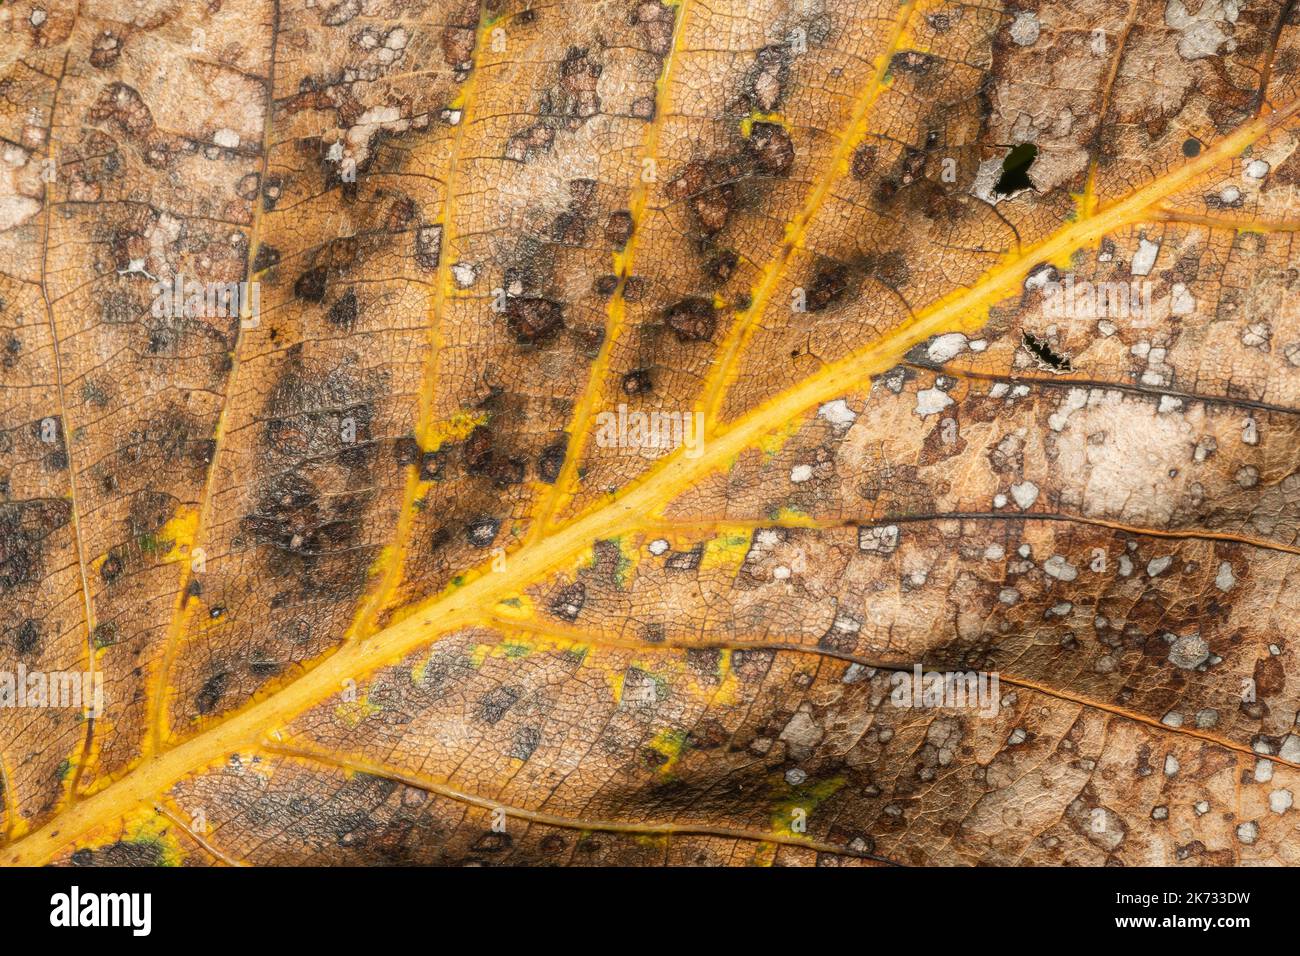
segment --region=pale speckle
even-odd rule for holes
[[[472,264],[463,262],[457,262],[450,268],[456,283],[460,288],[467,288],[473,285],[477,278],[478,272],[477,267]]]
[[[1293,796],[1290,790],[1284,789],[1275,789],[1270,794],[1269,801],[1271,810],[1277,814],[1282,814],[1289,810],[1293,804]]]
[[[809,481],[813,475],[813,470],[811,465],[801,464],[793,467],[790,473],[790,481],[793,483],[801,483]]]
[[[1013,484],[1010,489],[1012,498],[1021,510],[1028,510],[1036,501],[1039,495],[1039,489],[1037,485],[1029,481]]]
[[[953,399],[945,392],[937,388],[929,388],[917,392],[915,413],[923,417],[936,414],[953,403]]]
[[[936,337],[930,342],[927,348],[927,354],[930,361],[936,364],[942,364],[952,359],[967,347],[967,337],[961,333],[947,333]]]
[[[1031,46],[1039,39],[1041,28],[1037,15],[1032,12],[1018,12],[1010,28],[1010,35],[1014,43],[1020,46]]]
[[[899,542],[899,529],[897,525],[865,527],[859,528],[858,543],[860,550],[883,554],[891,554],[896,550]]]
[[[1258,825],[1255,821],[1248,821],[1239,825],[1236,829],[1236,834],[1239,841],[1244,844],[1249,845],[1254,843],[1257,839],[1259,830]]]
[[[1159,243],[1153,242],[1143,237],[1139,242],[1139,250],[1134,254],[1131,264],[1131,273],[1136,276],[1145,276],[1149,274],[1154,266],[1160,247]]]
[[[1175,638],[1171,646],[1167,659],[1177,667],[1188,670],[1194,669],[1204,663],[1210,657],[1210,649],[1208,643],[1198,634],[1194,634]]]
[[[1066,426],[1072,413],[1086,406],[1088,399],[1087,390],[1079,388],[1071,388],[1058,408],[1048,419],[1049,427],[1058,432],[1063,430]]]
[[[1231,590],[1235,584],[1235,578],[1230,563],[1225,561],[1220,563],[1215,579],[1215,585],[1220,590],[1226,592]]]
[[[852,425],[857,417],[844,399],[838,399],[822,404],[818,410],[818,416],[832,425],[837,431],[846,429]]]
[[[650,542],[648,549],[652,555],[658,556],[667,552],[670,546],[668,540],[662,539],[656,539]]]
[[[1251,322],[1242,333],[1240,339],[1243,345],[1249,348],[1255,348],[1262,351],[1267,351],[1272,335],[1272,329],[1269,322]]]
[[[1176,283],[1171,287],[1170,310],[1173,315],[1188,315],[1194,313],[1197,302],[1184,283]]]
[[[860,663],[854,662],[846,669],[841,682],[850,684],[857,683],[866,677],[870,677],[870,670]]]
[[[1044,562],[1043,571],[1050,576],[1065,582],[1074,581],[1078,573],[1076,567],[1069,563],[1067,559],[1060,555],[1053,555]]]

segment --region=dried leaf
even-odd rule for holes
[[[590,863],[613,864],[1244,864],[1300,861],[1289,818],[1300,762],[1292,623],[1300,612],[1300,286],[1295,262],[1300,22],[1291,3],[1002,3],[625,0],[533,7],[525,0],[243,0],[213,5],[60,1],[7,7],[0,101],[0,395],[0,764],[5,862],[99,864]]]

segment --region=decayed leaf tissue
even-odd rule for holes
[[[0,854],[4,864],[1239,865],[1300,862],[1300,270],[1300,10],[1293,0],[575,0],[562,4],[515,0],[21,0],[0,7]]]

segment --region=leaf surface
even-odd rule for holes
[[[1170,3],[728,2],[265,2],[218,5],[63,3],[9,10],[0,117],[0,384],[0,660],[9,672],[92,673],[102,686],[104,708],[0,707],[5,863],[259,864],[524,863],[617,864],[1222,864],[1296,862],[1289,817],[1300,761],[1292,623],[1300,609],[1300,325],[1295,258],[1300,25],[1292,3]],[[913,670],[997,675],[991,706],[901,706],[896,690]],[[159,314],[157,282],[180,276],[208,288],[255,282],[256,309]],[[1093,290],[1082,311],[1053,312],[1048,296],[1064,286]],[[662,443],[637,438],[628,421],[669,423]]]

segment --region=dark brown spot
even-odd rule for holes
[[[418,229],[415,234],[415,256],[418,267],[426,271],[431,271],[436,269],[440,263],[442,231],[441,226],[429,226]]]
[[[622,377],[622,388],[626,395],[633,396],[648,393],[652,388],[652,381],[649,370],[643,368],[630,371]]]
[[[195,699],[195,708],[200,715],[206,715],[212,713],[217,707],[225,691],[229,678],[228,673],[222,672],[209,677],[200,690]]]
[[[475,44],[476,32],[475,28],[470,26],[450,25],[443,30],[441,37],[441,48],[443,53],[444,61],[450,66],[457,69],[463,68],[472,62],[472,57]]]
[[[408,466],[414,464],[420,459],[421,449],[415,438],[410,436],[404,436],[396,440],[394,447],[394,453],[397,464],[401,466]]]
[[[651,52],[660,57],[665,56],[671,48],[674,20],[674,12],[671,8],[654,0],[645,0],[638,4],[631,18],[633,23],[640,26],[643,35]]]
[[[786,176],[793,166],[794,154],[793,144],[787,132],[780,125],[764,122],[757,122],[753,124],[748,142],[750,150],[759,170],[768,175],[775,176]]]
[[[549,607],[551,613],[557,617],[570,622],[576,620],[585,604],[586,596],[586,589],[584,584],[579,581],[558,591],[551,601]]]
[[[511,297],[507,299],[506,312],[507,321],[518,342],[525,344],[538,344],[546,340],[563,326],[563,310],[561,304],[549,299],[537,297]]]
[[[325,267],[317,267],[301,274],[295,282],[294,289],[295,296],[306,301],[317,303],[322,302],[326,296],[328,272]]]
[[[764,112],[772,112],[782,100],[789,77],[789,48],[784,45],[770,45],[759,50],[745,82],[745,94],[752,108]]]
[[[599,112],[601,102],[597,92],[597,84],[603,69],[590,55],[587,49],[574,47],[569,50],[561,66],[560,88],[568,101],[563,113],[585,119]]]
[[[255,254],[252,268],[254,273],[260,273],[280,263],[281,256],[278,250],[268,244],[259,244]]]
[[[721,283],[725,282],[734,274],[739,262],[738,254],[734,250],[724,249],[713,254],[706,262],[704,268],[706,275],[716,282]]]
[[[466,472],[471,475],[478,475],[487,474],[494,456],[494,436],[492,430],[484,425],[479,425],[473,429],[463,445],[462,452]]]
[[[352,330],[358,316],[358,307],[357,298],[354,290],[349,289],[346,293],[331,306],[327,313],[326,318],[331,325],[347,330]]]
[[[420,460],[420,480],[425,481],[442,481],[445,463],[445,454],[440,450],[424,453]]]
[[[30,655],[38,649],[40,642],[40,633],[39,626],[35,620],[27,618],[20,623],[14,633],[14,650],[21,655]]]
[[[566,435],[547,445],[540,455],[538,462],[538,473],[540,478],[548,484],[552,484],[558,479],[566,458],[568,441]]]
[[[633,222],[630,212],[621,209],[610,214],[605,226],[605,239],[615,248],[622,249],[631,237],[633,230]]]
[[[849,281],[849,272],[845,266],[838,264],[820,266],[807,291],[806,300],[806,307],[809,312],[820,312],[839,301],[848,289]]]
[[[671,306],[665,311],[664,318],[666,323],[675,333],[679,341],[686,342],[705,341],[711,338],[716,326],[716,315],[713,305],[709,300],[699,297],[688,297]]]
[[[124,567],[122,559],[116,554],[110,553],[101,566],[100,570],[103,580],[107,583],[112,583],[120,576]]]

